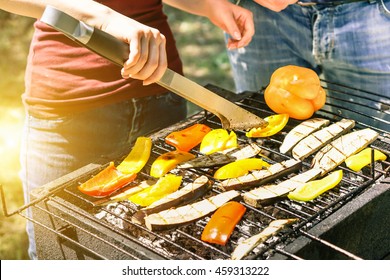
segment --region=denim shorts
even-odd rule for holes
[[[336,105],[344,100],[349,102],[356,112],[363,112],[363,115],[345,112],[343,117],[349,117],[385,130],[390,130],[390,5],[390,0],[370,0],[332,6],[318,5],[303,7],[297,4],[291,5],[281,12],[274,12],[264,8],[252,0],[241,0],[240,5],[252,11],[254,16],[256,32],[251,42],[247,47],[241,49],[228,51],[237,92],[252,91],[258,91],[268,85],[271,75],[277,68],[287,65],[297,65],[313,69],[325,80],[361,90],[366,99],[347,95],[341,96],[334,92],[329,92],[327,102],[332,105]],[[365,114],[375,114],[382,122],[364,118]],[[366,107],[372,108],[364,114]]]
[[[186,100],[172,93],[162,95],[133,99],[125,102],[117,103],[83,112],[66,115],[53,119],[38,118],[27,114],[25,121],[21,149],[21,170],[20,175],[23,184],[25,199],[25,203],[29,203],[29,194],[32,189],[39,187],[90,163],[106,163],[125,155],[130,151],[134,142],[138,136],[145,136],[155,131],[160,130],[185,118],[186,114]],[[27,229],[30,243],[29,252],[30,258],[35,259],[36,253],[32,222],[27,222]],[[27,215],[31,215],[31,211],[28,211]]]

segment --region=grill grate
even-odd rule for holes
[[[247,211],[235,230],[226,246],[213,245],[200,241],[200,235],[209,218],[204,218],[194,223],[172,230],[154,233],[143,226],[132,222],[131,217],[137,210],[136,206],[127,201],[107,203],[101,200],[85,196],[77,190],[77,184],[85,181],[91,176],[106,166],[100,166],[89,172],[82,172],[65,179],[63,183],[56,183],[52,191],[43,195],[38,195],[36,200],[32,202],[35,217],[47,216],[50,222],[40,222],[39,218],[31,219],[22,213],[26,206],[10,214],[18,213],[30,220],[45,231],[50,231],[61,244],[68,243],[79,248],[91,258],[111,259],[116,258],[142,259],[146,258],[179,259],[229,259],[232,252],[239,242],[259,232],[268,226],[271,220],[285,218],[299,218],[298,222],[268,240],[253,251],[246,259],[269,259],[276,253],[291,259],[299,259],[303,257],[285,249],[287,245],[302,236],[321,244],[342,255],[346,258],[358,259],[361,258],[320,237],[309,233],[310,229],[341,208],[365,189],[388,177],[390,166],[388,160],[380,163],[371,163],[372,169],[365,168],[363,172],[354,172],[342,166],[337,167],[344,170],[344,178],[337,188],[327,192],[311,202],[300,203],[284,199],[264,208],[258,209],[241,202],[247,207]],[[149,178],[150,163],[161,154],[175,149],[165,143],[164,138],[169,132],[181,129],[196,123],[203,123],[213,128],[220,128],[219,118],[202,111],[182,122],[152,135],[153,143],[152,154],[148,164],[136,179],[141,181]],[[244,137],[244,131],[236,131],[240,145],[254,140],[268,156],[264,159],[272,163],[291,158],[278,152],[278,148],[287,132],[297,125],[298,121],[291,120],[282,132],[270,138],[253,140]],[[239,96],[209,85],[210,89],[232,100],[239,98],[237,104],[261,117],[265,117],[273,113],[267,107],[261,94],[255,93],[245,93]],[[180,172],[185,183],[191,182],[200,175],[207,175],[212,182],[213,169],[190,169]],[[370,146],[390,154],[390,144],[385,130],[377,129],[382,135]],[[318,113],[318,116],[328,118],[333,121],[343,117],[343,113],[328,105]],[[303,162],[303,170],[309,169],[311,156]],[[219,193],[219,189],[214,186],[208,195]],[[87,241],[81,240],[73,235],[87,236]],[[376,100],[381,108],[389,104]],[[107,248],[102,254],[98,248],[103,245]],[[363,116],[376,120],[376,114]],[[367,127],[365,123],[357,123],[357,127]],[[200,153],[195,148],[192,153]],[[387,123],[388,118],[380,120]],[[342,88],[350,92],[351,88]],[[377,111],[376,107],[369,110]],[[2,199],[5,207],[4,195]]]

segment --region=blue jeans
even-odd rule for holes
[[[247,47],[237,50],[228,51],[237,92],[252,91],[257,91],[267,86],[272,74],[277,68],[287,65],[297,65],[313,69],[325,80],[338,84],[349,86],[361,90],[357,97],[335,91],[328,91],[327,102],[332,106],[326,109],[332,110],[345,101],[349,102],[347,106],[360,113],[343,112],[344,117],[349,117],[385,130],[390,131],[390,0],[377,0],[374,4],[366,1],[352,3],[329,7],[319,5],[307,7],[302,7],[298,5],[291,5],[281,12],[274,12],[267,9],[250,0],[241,0],[240,5],[252,11],[254,15],[256,31],[251,43]],[[378,116],[379,121],[364,116],[368,114]]]
[[[106,163],[128,153],[131,149],[134,142],[138,136],[144,136],[178,122],[186,117],[186,101],[171,92],[160,96],[140,98],[114,104],[84,112],[66,115],[56,119],[41,119],[27,114],[25,121],[21,152],[21,177],[24,189],[25,203],[30,203],[29,194],[32,189],[39,187],[75,170],[90,163]],[[37,259],[36,246],[34,238],[33,223],[27,221],[27,231],[29,238],[29,255],[31,259]],[[32,215],[29,208],[27,215]]]

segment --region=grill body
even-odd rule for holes
[[[38,257],[42,259],[229,259],[231,253],[239,241],[257,233],[268,225],[272,219],[298,217],[300,222],[292,228],[284,230],[251,253],[247,259],[349,259],[353,258],[376,259],[387,258],[390,252],[390,224],[388,215],[390,206],[388,202],[390,194],[389,161],[380,163],[372,163],[372,168],[362,174],[351,174],[344,168],[347,174],[346,180],[338,190],[322,196],[314,202],[302,205],[283,200],[261,209],[249,208],[244,220],[232,235],[230,245],[226,247],[216,246],[200,241],[200,234],[208,218],[202,219],[193,224],[162,232],[152,232],[141,225],[133,224],[130,217],[133,210],[126,204],[99,206],[96,200],[81,196],[76,187],[101,170],[106,166],[91,164],[31,192],[33,219],[34,223]],[[182,122],[150,135],[154,143],[151,161],[160,154],[173,148],[164,144],[164,137],[170,133],[199,122],[205,123],[214,128],[220,127],[219,119],[204,112],[199,112]],[[213,91],[235,102],[246,109],[262,117],[273,114],[266,106],[261,93],[245,93],[239,96],[214,86],[207,86]],[[278,153],[277,149],[286,133],[300,122],[292,120],[282,134],[259,142],[260,146],[271,155],[271,160],[287,159],[288,156]],[[390,154],[390,143],[387,132],[379,128],[380,138],[369,146]],[[330,110],[326,107],[316,114],[334,121],[342,118],[344,114],[338,115],[339,110]],[[192,170],[186,176],[188,182],[196,176],[203,175],[212,176],[209,170],[196,171]],[[357,127],[363,128],[369,126],[358,122]],[[244,137],[239,137],[239,143],[245,142]],[[344,104],[343,110],[348,110],[348,104]],[[146,166],[145,177],[148,175]],[[242,136],[244,132],[237,133]]]

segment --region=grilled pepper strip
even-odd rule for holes
[[[235,201],[230,201],[225,204],[218,209],[212,216],[207,224],[204,229],[201,236],[201,240],[207,242],[221,245],[225,245],[230,237],[236,225],[240,220],[244,214],[246,210],[245,206]]]
[[[78,185],[78,189],[83,193],[95,197],[104,197],[110,194],[129,183],[135,179],[137,175],[136,173],[130,174],[123,174],[115,167],[113,162],[110,162],[109,166],[104,169],[95,176],[90,179],[79,186]]]
[[[257,158],[250,158],[246,159],[243,159],[232,162],[221,167],[214,173],[214,178],[217,179],[221,180],[235,178],[246,175],[250,170],[260,170],[264,167],[268,167],[270,165],[269,164],[261,159]]]
[[[355,155],[348,157],[345,161],[345,163],[347,167],[354,171],[359,171],[364,167],[371,163],[371,155],[372,151],[371,148],[367,148],[356,154]],[[382,161],[386,160],[387,156],[383,153],[378,150],[374,149],[374,161]]]
[[[179,150],[187,152],[201,143],[202,140],[207,133],[211,131],[211,128],[204,124],[195,124],[191,126],[180,131],[176,131],[169,134],[165,139],[166,143],[173,146]]]
[[[238,147],[237,136],[232,130],[229,135],[228,130],[224,129],[220,128],[221,129],[215,129],[206,134],[201,143],[200,148],[200,152],[207,155],[216,152],[225,150],[230,148],[234,148]]]
[[[178,164],[189,160],[195,158],[195,155],[192,154],[187,152],[176,150],[177,151],[173,151],[165,153],[159,156],[152,164],[150,172],[150,175],[156,178],[159,178],[163,176],[176,167]]]
[[[342,170],[337,170],[323,178],[318,180],[311,181],[297,188],[293,191],[288,194],[288,198],[292,200],[301,201],[309,201],[314,199],[323,193],[333,188],[339,184],[342,179],[343,175]]]
[[[138,137],[131,151],[127,157],[118,165],[117,169],[121,172],[125,174],[131,174],[140,172],[147,162],[150,156],[151,152],[152,144],[152,140],[148,137]]]
[[[155,184],[148,188],[142,191],[137,193],[129,198],[129,200],[141,206],[147,206],[171,193],[176,192],[181,184],[182,177],[171,174],[167,174],[167,175],[159,179]]]
[[[264,120],[268,122],[267,126],[263,128],[254,128],[247,132],[246,135],[248,137],[268,137],[273,135],[277,133],[283,129],[286,125],[289,119],[289,115],[287,114],[278,114],[276,115],[272,115],[265,118]]]

